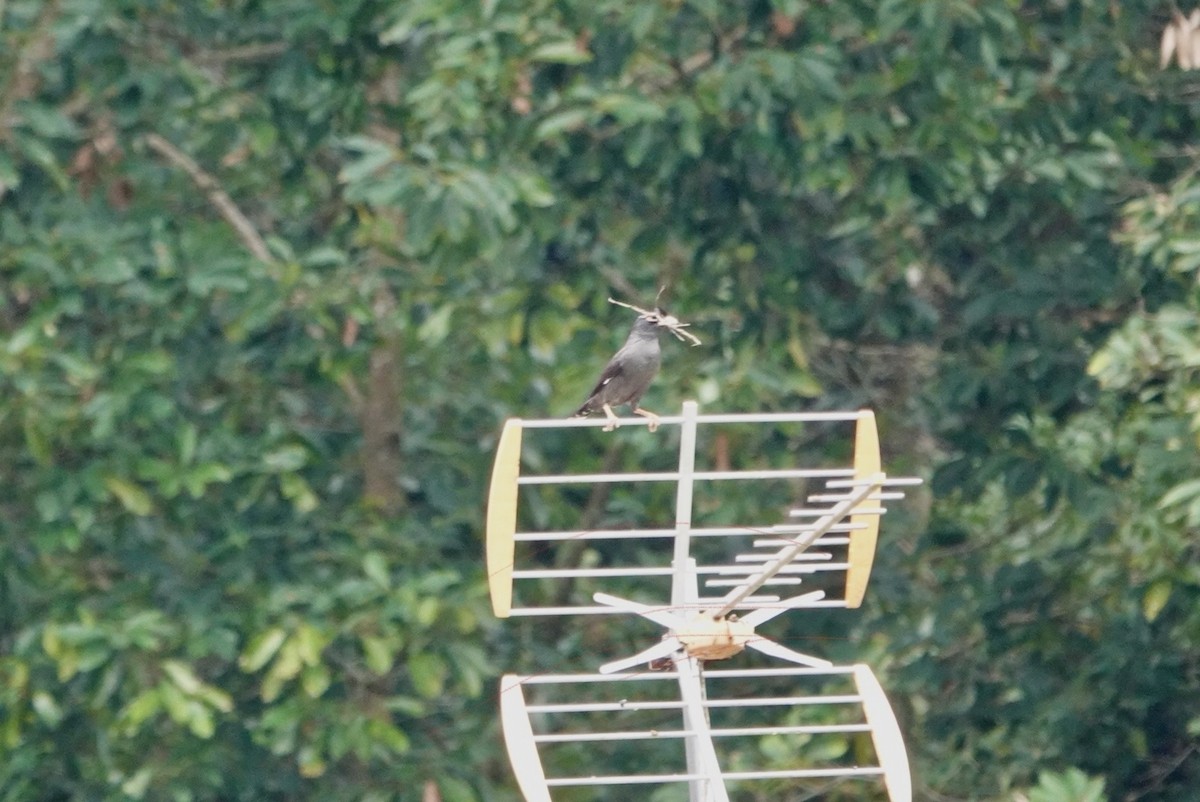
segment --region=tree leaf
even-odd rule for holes
[[[407,662],[411,682],[419,695],[431,699],[439,696],[444,692],[447,668],[441,657],[432,653],[424,652],[410,655]]]
[[[1170,598],[1173,586],[1172,582],[1164,579],[1155,582],[1144,592],[1142,603],[1143,616],[1148,623],[1155,621]]]
[[[368,668],[378,675],[383,676],[390,672],[393,666],[393,651],[389,639],[380,637],[364,636],[360,639],[363,646],[365,661]]]
[[[260,670],[267,662],[273,658],[286,639],[286,633],[283,629],[275,627],[258,634],[249,644],[239,658],[238,665],[244,671],[250,673]]]
[[[104,481],[105,485],[127,511],[138,516],[147,516],[153,511],[153,502],[148,493],[136,484],[117,476],[107,476]]]
[[[587,50],[582,48],[573,39],[564,41],[545,43],[534,49],[529,58],[533,61],[563,64],[583,64],[592,60],[592,55]]]
[[[362,562],[364,573],[382,589],[387,590],[390,586],[390,573],[385,558],[378,552],[371,552],[364,556]]]
[[[587,109],[573,108],[551,114],[542,120],[535,128],[535,138],[539,140],[553,139],[563,133],[577,130],[586,125],[591,116],[591,112]]]
[[[178,687],[186,693],[194,695],[201,690],[202,684],[188,665],[176,660],[167,660],[162,662],[161,666],[163,670]]]
[[[57,727],[64,717],[63,711],[51,695],[43,691],[38,691],[31,696],[30,703],[38,717],[44,723],[51,728]]]

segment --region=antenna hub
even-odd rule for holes
[[[687,624],[674,634],[683,645],[688,655],[695,658],[705,660],[720,660],[730,658],[741,652],[754,636],[753,626],[735,620],[723,619],[714,619],[710,613],[699,613],[689,617]]]

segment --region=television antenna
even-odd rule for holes
[[[757,633],[757,628],[790,610],[860,607],[870,578],[884,502],[904,497],[900,488],[921,483],[919,479],[888,477],[882,470],[875,417],[871,411],[700,415],[697,403],[688,401],[679,415],[659,418],[661,428],[679,427],[678,467],[673,471],[581,473],[526,473],[522,469],[524,431],[605,426],[605,419],[507,420],[498,443],[488,500],[486,550],[490,597],[497,617],[631,615],[661,626],[664,635],[635,654],[606,662],[595,673],[503,676],[500,691],[502,726],[513,771],[527,802],[553,802],[553,788],[593,788],[592,800],[629,798],[603,795],[628,786],[685,786],[687,802],[729,802],[749,783],[869,781],[882,788],[890,802],[911,802],[911,780],[903,737],[883,690],[868,665],[837,666],[822,658],[797,651]],[[544,486],[674,483],[675,513],[672,526],[636,525],[618,529],[517,529],[521,491]],[[836,466],[697,470],[697,433],[724,426],[853,425],[853,455],[849,464]],[[693,523],[697,484],[770,481],[818,483],[821,487],[788,513],[789,522],[730,526]],[[652,565],[544,565],[544,557],[568,542],[669,541],[671,553]],[[753,766],[748,756],[764,750],[747,747],[773,738],[776,753],[786,741],[803,757],[804,745],[820,738],[842,739],[802,764]],[[788,664],[769,668],[709,668],[747,648]],[[601,771],[604,747],[644,750],[622,758],[623,765],[647,763],[645,770]],[[639,600],[606,591],[618,587],[638,593]],[[619,425],[646,426],[646,418],[625,418]],[[807,582],[822,587],[785,596]],[[599,588],[581,599],[580,586]],[[870,734],[867,748],[858,734]]]

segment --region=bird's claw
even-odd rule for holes
[[[609,404],[603,404],[603,410],[607,419],[607,424],[603,427],[602,431],[607,432],[611,432],[619,426],[619,420]]]
[[[648,419],[648,430],[652,433],[656,432],[660,424],[660,417],[654,413],[636,406],[634,410],[635,413]]]

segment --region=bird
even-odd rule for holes
[[[612,406],[628,405],[634,413],[649,418],[648,428],[652,433],[658,428],[659,419],[656,414],[640,407],[639,403],[660,368],[661,360],[659,336],[665,329],[679,337],[682,324],[657,306],[653,311],[637,310],[639,314],[623,346],[617,351],[604,368],[597,383],[582,405],[573,413],[572,417],[583,417],[601,409],[609,420],[602,430],[606,432],[614,430],[619,424]]]

